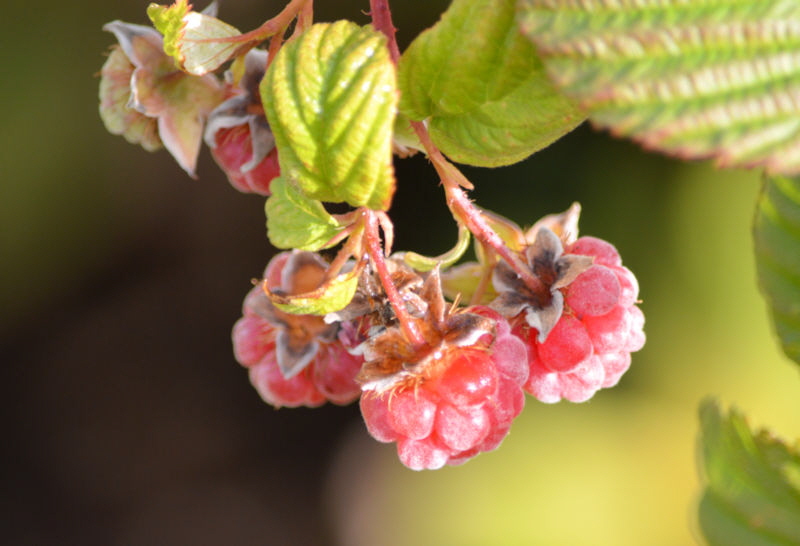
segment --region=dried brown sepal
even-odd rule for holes
[[[591,266],[593,261],[593,257],[573,255],[563,255],[562,240],[549,227],[540,227],[533,243],[525,251],[525,257],[532,272],[543,283],[545,290],[538,292],[532,291],[511,268],[506,262],[500,262],[495,269],[492,280],[499,296],[489,305],[505,317],[514,317],[524,311],[527,324],[538,331],[538,339],[542,343],[563,314],[563,296],[559,290],[568,285],[579,275]]]
[[[572,244],[578,237],[579,231],[578,226],[581,209],[580,203],[574,202],[567,210],[561,213],[547,215],[540,219],[530,228],[525,232],[524,237],[528,245],[532,245],[535,241],[537,234],[541,228],[547,228],[558,236],[564,246]]]
[[[465,311],[447,303],[442,295],[438,269],[434,269],[427,278],[420,294],[427,303],[425,317],[412,318],[425,341],[423,348],[415,347],[405,336],[399,327],[391,327],[365,342],[364,354],[365,363],[356,378],[364,391],[382,392],[399,387],[414,387],[425,381],[434,374],[438,364],[444,361],[443,356],[447,351],[460,347],[476,345],[482,336],[495,333],[495,323],[489,318]]]
[[[396,318],[382,285],[371,265],[367,265],[361,275],[356,293],[350,303],[342,310],[326,315],[326,322],[346,321],[362,317],[374,326],[390,327],[396,324]],[[385,261],[389,271],[390,277],[410,315],[418,318],[424,316],[428,303],[418,294],[423,286],[424,280],[422,276],[404,263],[401,258],[393,257]]]

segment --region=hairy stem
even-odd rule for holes
[[[548,289],[532,271],[519,254],[511,250],[490,226],[481,212],[470,200],[463,188],[472,189],[472,185],[461,172],[444,157],[432,141],[425,125],[421,122],[411,122],[413,127],[439,175],[445,190],[448,206],[455,216],[460,219],[479,241],[496,252],[500,257],[504,259],[530,290],[538,294],[548,293]]]
[[[370,0],[370,15],[372,18],[374,28],[386,35],[388,42],[388,46],[391,60],[396,64],[400,58],[400,54],[395,35],[396,29],[393,24],[388,0]]]

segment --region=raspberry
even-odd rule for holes
[[[210,113],[204,135],[204,140],[209,147],[215,160],[225,173],[233,186],[241,192],[269,195],[271,182],[280,172],[274,138],[264,114],[258,89],[258,85],[264,75],[267,57],[267,52],[253,48],[245,56],[244,71],[232,96],[220,104]],[[236,79],[230,71],[227,75],[229,79]]]
[[[593,264],[582,272],[569,284],[558,289],[563,294],[564,308],[560,318],[544,340],[540,339],[539,332],[528,324],[521,315],[512,320],[514,331],[528,346],[530,373],[524,389],[543,402],[552,403],[565,399],[575,402],[582,402],[592,397],[597,390],[614,386],[630,365],[630,353],[639,350],[644,344],[644,316],[635,304],[638,296],[638,284],[632,273],[621,265],[621,259],[612,244],[593,237],[582,237],[569,245],[564,255],[581,255],[594,257]]]
[[[362,340],[352,323],[326,324],[321,317],[309,315],[291,315],[280,311],[273,306],[259,284],[249,292],[243,304],[243,315],[234,326],[232,334],[235,357],[240,364],[248,368],[251,382],[264,400],[275,407],[319,406],[327,401],[337,404],[348,404],[360,395],[360,387],[354,380],[363,363],[363,357],[352,354],[352,350]],[[269,289],[283,288],[292,294],[316,287],[326,266],[316,254],[295,251],[278,254],[270,262],[264,274]]]
[[[226,174],[231,184],[238,190],[245,193],[255,193],[267,196],[270,192],[270,182],[280,174],[276,148],[274,148],[255,165],[250,164],[254,161],[250,129],[247,123],[229,128],[219,129],[214,135],[214,144],[211,148],[212,155],[217,163]]]
[[[507,321],[497,313],[487,308],[474,307],[459,313],[450,322],[445,318],[440,340],[415,360],[401,362],[395,377],[377,378],[364,382],[360,405],[365,422],[371,435],[381,442],[396,442],[399,459],[408,467],[415,470],[440,468],[446,464],[460,464],[482,452],[496,449],[508,433],[511,422],[523,409],[525,397],[521,387],[527,378],[527,357],[524,345],[511,331]],[[381,335],[393,342],[385,345],[373,339],[366,343],[374,348],[395,347],[400,332],[391,329]],[[455,333],[463,334],[464,344],[451,343]],[[368,358],[367,369],[373,363]],[[365,354],[372,354],[369,346]]]

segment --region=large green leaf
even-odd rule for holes
[[[271,195],[266,202],[267,227],[269,240],[276,248],[289,249],[295,248],[303,250],[314,251],[325,248],[330,240],[340,231],[342,226],[328,213],[320,202],[307,197],[290,181],[283,175],[272,180],[270,184]]]
[[[796,0],[640,0],[632,3],[609,0],[518,0],[520,28],[534,41],[554,82],[589,110],[592,122],[617,134],[631,137],[648,147],[687,158],[714,158],[723,166],[765,166],[771,173],[800,174],[800,3]]]
[[[800,178],[766,177],[758,200],[754,226],[754,235],[758,274],[762,290],[769,304],[777,332],[781,340],[784,350],[789,357],[800,364]]]
[[[747,545],[772,546],[800,545],[800,455],[766,431],[752,432],[742,414],[732,409],[728,415],[723,415],[715,402],[707,401],[701,405],[700,414],[702,432],[700,442],[701,455],[700,461],[706,484],[699,506],[699,524],[704,535],[711,546],[743,546]]]
[[[533,46],[519,33],[514,21],[514,0],[455,0],[437,25],[417,37],[401,58],[398,69],[401,91],[401,111],[416,121],[429,118],[429,130],[434,143],[453,160],[468,164],[493,167],[515,163],[542,148],[572,129],[585,118],[572,102],[556,91],[548,79]]]
[[[392,158],[392,134],[397,102],[395,70],[382,34],[347,21],[314,25],[298,38],[286,44],[275,57],[260,85],[262,101],[278,147],[281,171],[311,198],[329,202],[344,202],[377,210],[388,210],[394,189]]]

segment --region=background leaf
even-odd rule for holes
[[[266,203],[268,237],[273,246],[283,249],[297,248],[301,250],[314,251],[325,248],[330,239],[336,235],[341,228],[337,221],[328,213],[320,202],[307,197],[284,177],[280,176],[272,181],[270,187],[272,193]]]
[[[778,335],[786,354],[796,362],[800,363],[800,181],[796,178],[766,177],[758,200],[754,226],[754,234],[758,273],[762,291],[768,301]]]
[[[267,117],[277,142],[281,172],[297,182],[298,187],[311,198],[331,202],[346,202],[355,207],[364,206],[377,210],[388,210],[394,190],[392,159],[392,132],[396,107],[395,71],[382,34],[347,21],[314,25],[301,36],[283,46],[261,82],[260,90]]]
[[[438,24],[418,36],[403,55],[399,64],[399,82],[402,92],[400,109],[415,121],[430,118],[429,128],[433,141],[446,154],[459,163],[492,167],[516,163],[573,129],[584,117],[574,104],[553,88],[533,47],[519,33],[514,21],[514,0],[455,0]]]
[[[681,0],[646,0],[634,3],[609,0],[519,0],[519,20],[522,30],[536,44],[552,79],[567,93],[591,111],[590,120],[618,135],[630,136],[645,146],[687,158],[714,158],[723,166],[765,166],[772,172],[787,174],[800,173],[800,56],[800,3],[795,0],[716,0],[712,2],[688,2]]]
[[[728,415],[723,415],[715,402],[706,400],[700,408],[701,429],[701,465],[707,481],[699,506],[699,522],[703,533],[710,544],[723,546],[740,545],[790,545],[800,543],[800,455],[764,430],[753,434],[742,414],[732,409]]]

